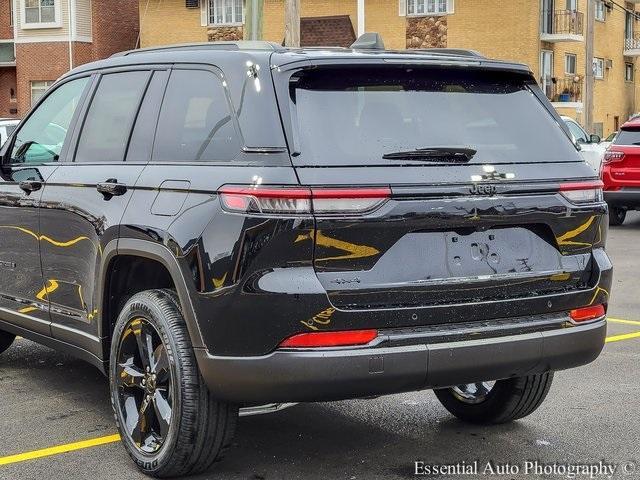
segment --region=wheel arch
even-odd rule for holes
[[[201,333],[197,322],[194,308],[191,299],[191,293],[186,279],[177,257],[164,245],[146,240],[123,238],[113,240],[107,244],[103,250],[103,258],[99,280],[100,284],[97,289],[100,296],[98,303],[100,307],[100,314],[98,322],[99,335],[103,340],[103,360],[108,363],[111,335],[111,325],[117,317],[119,311],[113,311],[111,292],[114,268],[123,258],[129,257],[155,263],[165,269],[177,294],[180,302],[180,306],[194,348],[200,348],[204,346]]]

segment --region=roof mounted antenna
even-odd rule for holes
[[[350,47],[351,49],[362,50],[384,50],[385,48],[384,43],[380,34],[373,32],[369,32],[361,35]]]

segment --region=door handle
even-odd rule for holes
[[[34,180],[26,180],[24,181],[20,181],[19,184],[19,188],[21,189],[28,195],[32,192],[39,191],[42,187],[42,182]]]
[[[105,181],[106,182],[98,183],[96,186],[97,191],[103,195],[107,201],[114,196],[120,196],[126,193],[127,189],[126,184],[118,183],[117,179],[112,178]]]

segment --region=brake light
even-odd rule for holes
[[[587,182],[569,183],[561,184],[559,190],[562,195],[568,200],[574,204],[591,203],[599,202],[603,201],[603,182],[599,180],[597,181]]]
[[[577,323],[584,322],[600,318],[605,316],[606,312],[604,305],[600,304],[599,305],[589,306],[576,309],[570,311],[570,317],[573,321]]]
[[[283,348],[308,348],[329,347],[366,345],[376,338],[378,334],[377,330],[370,329],[368,330],[357,330],[329,332],[314,332],[299,334],[293,336],[283,341],[279,346]]]
[[[603,159],[603,163],[606,164],[614,163],[619,162],[623,160],[625,156],[625,152],[606,150]]]
[[[261,214],[309,214],[313,213],[322,214],[360,214],[369,212],[379,207],[390,198],[391,192],[389,187],[341,188],[271,187],[223,186],[219,191],[221,201],[224,209],[231,212]]]

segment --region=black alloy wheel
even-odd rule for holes
[[[122,438],[122,443],[129,455],[143,473],[156,477],[175,477],[205,472],[223,457],[230,445],[237,425],[238,407],[218,400],[211,394],[200,373],[194,350],[182,311],[180,301],[174,290],[156,289],[136,293],[125,303],[113,328],[109,369],[111,401],[117,426]]]
[[[167,436],[173,412],[172,406],[175,395],[173,391],[175,383],[168,361],[166,349],[156,329],[143,318],[135,318],[129,322],[122,336],[118,350],[117,382],[119,405],[126,430],[135,445],[144,453],[155,453],[161,448]]]

